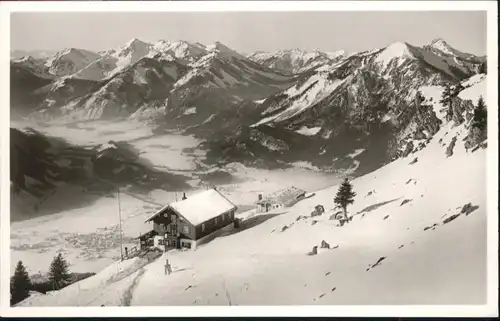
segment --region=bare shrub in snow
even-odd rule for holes
[[[382,261],[386,259],[386,257],[380,257],[375,264],[369,266],[369,268],[365,271],[369,271],[371,269],[376,267],[380,265]]]
[[[311,213],[311,217],[318,216],[322,215],[325,211],[323,206],[321,205],[316,205],[314,210]]]
[[[404,199],[400,205],[401,206],[402,206],[412,201],[411,199],[405,199],[405,201]]]
[[[472,206],[472,204],[470,203],[467,204],[462,207],[462,208],[460,213],[468,215],[479,208],[479,206]]]
[[[443,224],[446,224],[454,220],[460,216],[460,212],[459,214],[455,214],[447,218],[443,221]]]
[[[313,255],[317,255],[317,250],[318,246],[313,246],[312,251],[307,254],[311,256]]]
[[[451,157],[453,154],[453,150],[455,146],[457,138],[455,137],[453,137],[453,138],[448,147],[447,146],[446,155],[447,157]]]

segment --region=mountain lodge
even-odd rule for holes
[[[141,239],[141,244],[152,243],[146,239],[153,235],[155,239],[153,243],[157,247],[156,241],[158,238],[158,245],[162,245],[166,248],[184,248],[195,249],[205,237],[220,229],[225,227],[234,222],[234,215],[237,207],[218,191],[214,189],[210,189],[188,197],[184,195],[183,200],[169,204],[162,208],[151,216],[145,222],[153,222],[154,226],[152,231]]]

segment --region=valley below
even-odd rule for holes
[[[74,146],[107,147],[110,141],[129,143],[139,156],[141,161],[156,171],[174,174],[178,183],[169,188],[136,184],[131,178],[118,181],[107,188],[95,191],[90,188],[97,180],[91,180],[82,185],[62,183],[39,198],[24,192],[14,197],[11,204],[11,269],[21,260],[33,271],[46,273],[52,258],[59,252],[65,253],[71,263],[72,270],[76,272],[97,272],[118,258],[120,254],[119,221],[117,190],[119,186],[124,246],[137,246],[136,236],[151,229],[152,225],[143,223],[151,214],[168,203],[180,199],[184,191],[188,195],[215,186],[244,212],[253,208],[259,193],[268,194],[289,186],[295,186],[311,192],[336,184],[341,177],[337,174],[325,172],[300,163],[281,169],[269,169],[248,167],[240,163],[232,163],[222,166],[205,165],[205,151],[199,146],[200,140],[182,133],[154,134],[154,127],[128,120],[116,121],[92,121],[57,124],[46,124],[38,122],[13,120],[10,127],[18,129],[31,128],[44,135],[62,138]]]

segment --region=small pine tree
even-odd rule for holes
[[[450,85],[446,85],[442,93],[440,103],[446,106],[450,103],[452,94],[452,90]]]
[[[477,105],[474,111],[474,114],[472,123],[472,127],[477,128],[481,131],[481,132],[486,133],[487,129],[487,111],[485,103],[483,97],[481,96],[478,101]]]
[[[347,178],[345,178],[338,191],[334,199],[334,203],[340,206],[343,210],[345,219],[348,220],[347,211],[347,206],[353,204],[354,202],[354,198],[357,194],[353,191],[353,187],[351,183],[349,182]]]
[[[33,288],[27,271],[22,262],[23,261],[19,261],[15,269],[14,275],[11,279],[11,286],[10,284],[11,292],[11,306],[25,299],[29,296],[29,291]]]
[[[425,98],[421,91],[417,91],[415,98],[417,102],[418,101],[419,104],[425,101]]]
[[[447,106],[448,107],[447,112],[447,120],[450,122],[453,116],[452,103],[453,95],[453,91],[450,85],[446,85],[445,89],[443,90],[442,95],[440,102],[443,106]]]
[[[487,74],[487,63],[486,61],[482,63],[479,68],[479,73],[482,74]]]
[[[60,252],[53,260],[50,266],[49,275],[49,279],[53,286],[53,290],[58,290],[62,288],[68,284],[71,280],[71,274],[69,271],[69,265]]]

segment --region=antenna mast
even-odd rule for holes
[[[118,203],[119,221],[120,242],[120,249],[121,257],[121,261],[123,261],[123,246],[122,227],[121,210],[120,193],[120,189],[118,186],[117,191]]]

